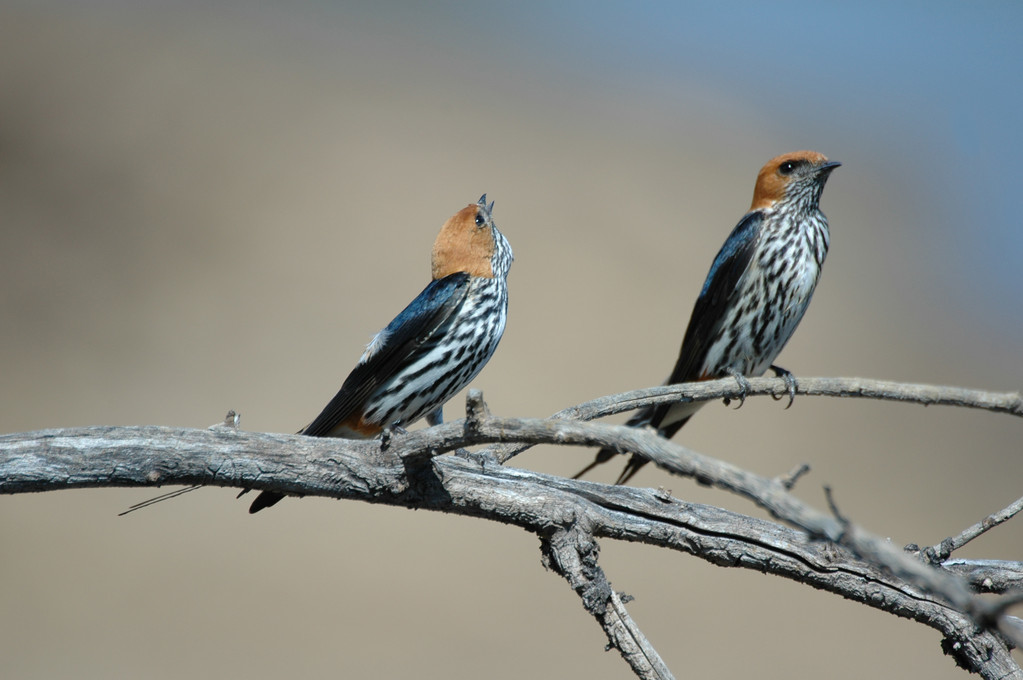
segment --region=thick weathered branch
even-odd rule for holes
[[[1014,590],[1023,590],[1023,562],[999,560],[984,560],[950,559],[941,564],[943,568],[966,578],[971,588],[978,592],[1003,593]]]
[[[544,564],[567,580],[583,601],[584,608],[595,618],[604,630],[611,647],[618,649],[638,677],[651,680],[674,680],[671,672],[626,611],[621,596],[613,591],[597,560],[599,547],[593,537],[592,528],[585,526],[585,516],[565,527],[559,527],[541,539]]]
[[[391,436],[387,444],[241,432],[227,428],[200,430],[161,428],[84,428],[0,436],[0,494],[92,486],[148,486],[164,484],[202,484],[276,490],[297,495],[320,495],[423,508],[487,518],[528,528],[542,538],[547,563],[567,578],[639,677],[670,677],[659,658],[633,624],[596,564],[596,537],[636,541],[687,552],[722,566],[740,566],[783,576],[931,626],[944,634],[944,647],[963,666],[986,677],[1023,677],[1001,638],[979,625],[992,608],[980,608],[966,581],[922,563],[837,518],[811,509],[786,493],[785,479],[766,479],[685,449],[645,431],[597,423],[493,418],[476,402],[467,420]],[[502,467],[486,455],[434,457],[465,445],[488,443],[608,445],[640,453],[698,479],[744,495],[805,532],[708,506],[684,503],[663,492],[602,485]],[[1011,634],[1019,620],[1004,616],[999,618]],[[973,572],[986,566],[956,565],[977,582]],[[992,410],[1014,412],[1003,402]],[[839,545],[818,538],[838,539]]]

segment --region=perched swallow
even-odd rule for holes
[[[790,373],[772,364],[794,332],[810,303],[830,244],[827,219],[818,206],[829,173],[841,165],[814,151],[798,151],[773,158],[761,169],[757,179],[751,208],[729,235],[712,264],[696,302],[674,367],[666,385],[734,376],[745,389],[747,376],[760,376],[769,368],[789,381],[790,399],[796,387]],[[640,409],[626,424],[634,427],[653,426],[664,438],[671,438],[703,404],[678,403]],[[616,483],[625,483],[648,461],[634,453]],[[619,452],[606,448],[599,451],[594,462],[578,473],[576,479]]]
[[[386,427],[409,425],[425,416],[430,424],[442,423],[442,406],[474,379],[496,350],[506,325],[508,297],[507,278],[513,255],[511,247],[492,219],[493,202],[488,205],[484,194],[477,203],[463,208],[444,224],[434,244],[432,254],[432,282],[372,340],[339,391],[318,416],[299,433],[310,436],[367,439],[379,435]],[[284,495],[264,490],[252,503],[251,514],[278,502]]]

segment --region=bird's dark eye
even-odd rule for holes
[[[486,223],[486,219],[482,214],[478,212],[475,219],[475,225],[482,227]]]
[[[794,171],[797,166],[797,163],[793,161],[788,161],[783,163],[779,166],[778,171],[781,175],[790,175]]]

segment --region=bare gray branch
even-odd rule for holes
[[[0,436],[0,494],[104,486],[211,485],[275,490],[294,495],[317,495],[418,508],[487,518],[525,528],[540,536],[545,563],[567,580],[639,678],[670,678],[670,672],[630,617],[597,563],[598,538],[635,541],[692,554],[718,565],[748,568],[788,578],[924,624],[942,632],[944,649],[962,666],[987,678],[1023,677],[1002,635],[1013,639],[1020,628],[1017,618],[1002,615],[1001,608],[1017,599],[1020,565],[958,561],[937,569],[837,516],[813,509],[787,493],[797,474],[771,480],[689,450],[648,432],[619,426],[570,420],[566,415],[544,420],[491,417],[479,396],[473,395],[466,420],[408,433],[393,433],[387,443],[249,433],[226,427],[201,430],[154,427],[99,427],[53,430]],[[794,528],[709,506],[683,502],[663,492],[578,481],[501,466],[493,450],[542,444],[615,447],[645,455],[662,467],[747,498]],[[800,380],[800,394],[881,394],[896,400],[959,405],[1021,415],[1019,396],[855,380]],[[679,388],[657,388],[595,401],[570,410],[581,418],[633,408],[662,398],[721,398],[737,388],[732,380],[703,383],[699,394]],[[782,379],[751,379],[751,395],[785,392]],[[493,443],[490,455],[438,456],[463,446]],[[1000,602],[984,604],[977,591],[1010,593]]]
[[[925,556],[933,562],[938,563],[945,562],[952,553],[993,528],[1009,520],[1023,509],[1023,498],[1020,498],[999,512],[991,514],[979,522],[965,529],[957,536],[948,538],[936,545],[924,550]]]
[[[797,378],[796,395],[860,398],[911,403],[923,405],[941,405],[983,410],[1023,417],[1023,397],[1019,392],[1001,393],[953,387],[901,383],[861,378]],[[680,402],[701,402],[722,399],[739,399],[744,392],[733,378],[646,388],[599,398],[569,408],[552,415],[553,419],[566,419],[587,421],[652,405]],[[745,393],[745,397],[770,395],[778,398],[789,395],[786,379],[773,377],[748,378],[749,388]],[[493,447],[492,452],[500,462],[505,462],[529,446],[509,446]]]

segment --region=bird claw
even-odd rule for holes
[[[728,372],[731,377],[735,379],[740,389],[739,400],[736,410],[743,406],[746,397],[751,388],[751,386],[747,378],[737,371],[733,369]],[[731,399],[725,397],[724,402],[726,406],[730,405]]]
[[[397,422],[396,422],[391,425],[385,427],[381,430],[380,437],[381,444],[379,449],[382,451],[386,451],[390,446],[391,440],[393,435],[405,435],[409,432]]]
[[[796,395],[797,385],[796,379],[791,372],[779,366],[771,365],[769,368],[774,372],[776,376],[784,379],[786,386],[789,400],[785,408],[790,408]],[[783,397],[776,395],[771,396],[777,401]]]

